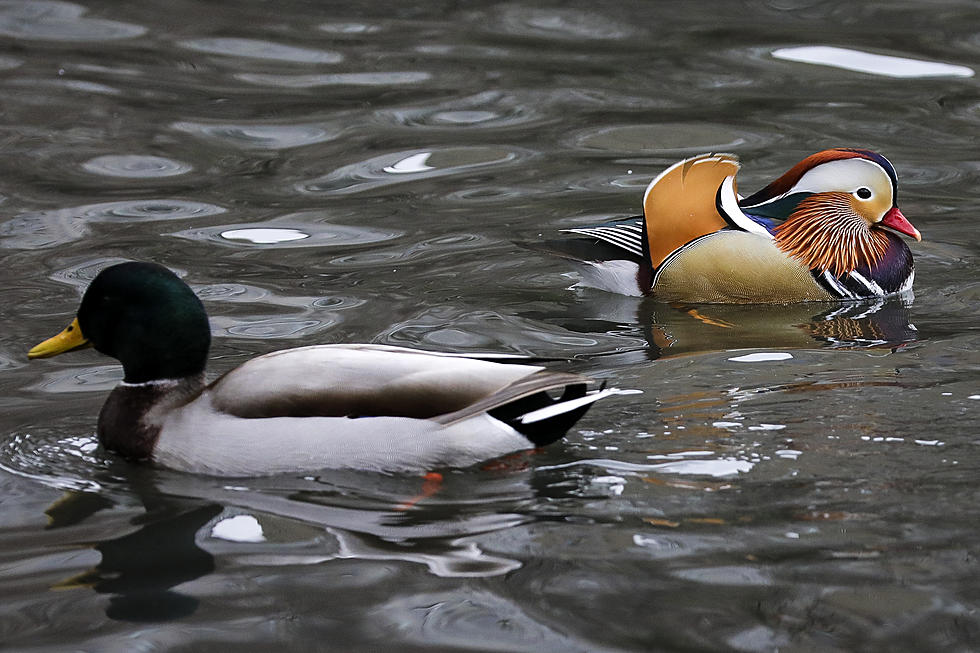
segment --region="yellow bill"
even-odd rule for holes
[[[58,334],[44,341],[30,349],[28,353],[28,359],[49,357],[72,350],[90,346],[90,342],[82,334],[77,318],[75,318],[68,327]]]

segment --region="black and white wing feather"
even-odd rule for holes
[[[588,226],[571,228],[561,230],[567,233],[572,233],[602,241],[626,252],[634,257],[640,258],[644,257],[644,242],[643,217],[631,217]]]

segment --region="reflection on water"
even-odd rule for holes
[[[100,41],[135,38],[146,33],[148,28],[140,26],[112,20],[86,17],[87,9],[80,5],[58,0],[13,0],[4,3],[0,8],[0,34],[17,39],[29,39],[75,42]]]
[[[199,601],[195,598],[170,589],[212,572],[215,568],[213,556],[196,545],[195,533],[223,509],[214,504],[176,511],[173,502],[168,505],[150,509],[146,518],[150,521],[131,533],[118,538],[101,541],[93,547],[102,556],[97,566],[56,584],[52,589],[71,590],[90,588],[100,594],[111,595],[105,613],[110,619],[128,621],[166,621],[188,616],[196,611]],[[61,528],[66,517],[69,525],[83,519],[74,508],[66,508],[65,504],[74,502],[81,504],[76,508],[84,512],[102,509],[108,505],[92,502],[87,492],[68,495],[46,512],[50,518],[49,529]]]
[[[340,168],[324,177],[304,183],[296,188],[301,192],[315,194],[341,194],[361,192],[389,186],[395,181],[411,181],[417,174],[431,177],[457,174],[486,166],[512,164],[530,155],[525,152],[513,151],[490,147],[446,148],[440,151],[389,154]],[[389,175],[397,175],[395,180]]]
[[[285,61],[300,63],[337,63],[343,60],[343,55],[338,53],[290,46],[258,40],[239,38],[205,38],[187,40],[178,42],[178,46],[202,52],[214,54],[223,54],[231,56]]]
[[[579,291],[585,302],[575,307],[575,312],[549,321],[583,333],[605,332],[604,335],[643,336],[651,359],[695,355],[707,352],[759,348],[895,349],[915,342],[919,337],[917,327],[911,322],[913,297],[894,297],[875,301],[843,304],[823,303],[805,303],[790,305],[672,305],[585,289]],[[587,352],[588,342],[567,340],[567,344],[580,354]],[[524,318],[544,318],[540,310],[519,311]],[[627,340],[621,340],[619,349],[630,348]],[[747,360],[758,360],[759,354],[748,354]],[[442,327],[448,326],[448,320],[442,319],[437,322]],[[428,339],[415,336],[416,343]],[[471,334],[477,330],[472,327],[465,330]]]
[[[650,344],[659,356],[673,356],[713,350],[740,349],[757,347],[794,348],[828,347],[833,348],[894,348],[917,340],[917,330],[911,322],[911,298],[891,298],[874,302],[842,305],[818,304],[804,304],[784,306],[752,306],[731,310],[727,307],[713,305],[699,306],[670,306],[646,304],[650,311],[640,310]]]
[[[316,125],[237,124],[207,124],[183,121],[172,124],[174,129],[209,138],[238,147],[252,149],[283,149],[303,146],[327,141],[337,137],[330,129]]]
[[[152,199],[108,202],[37,212],[22,213],[0,225],[0,245],[7,248],[30,249],[59,245],[82,238],[90,233],[88,223],[154,221],[159,220],[180,220],[211,216],[226,212],[225,208],[204,203],[171,199]]]
[[[288,247],[321,248],[345,247],[377,243],[397,238],[403,233],[394,229],[384,230],[320,222],[316,213],[300,213],[265,221],[261,227],[242,224],[235,225],[229,224],[176,232],[169,235],[191,240],[199,240],[240,247],[251,245],[274,245],[278,248]]]
[[[811,46],[809,47],[781,48],[772,52],[773,56],[779,59],[832,66],[865,73],[904,78],[931,77],[939,76],[972,77],[974,73],[973,69],[963,66],[869,53],[844,48],[825,46]]]
[[[0,87],[4,92],[0,170],[0,255],[5,338],[0,344],[0,494],[3,498],[0,579],[6,609],[0,639],[11,651],[118,650],[136,640],[147,649],[294,648],[325,640],[342,649],[573,651],[970,650],[980,631],[975,583],[978,357],[976,135],[979,125],[975,2],[909,3],[779,2],[402,4],[232,3],[87,3],[0,1]],[[108,264],[135,259],[159,260],[189,282],[212,315],[215,375],[267,350],[325,342],[373,342],[451,351],[527,354],[551,368],[587,373],[612,386],[644,390],[594,410],[556,446],[426,478],[357,474],[218,480],[127,465],[98,447],[93,433],[99,408],[122,372],[93,352],[28,364],[24,350],[71,319],[83,288]],[[918,267],[914,301],[776,306],[670,305],[578,289],[562,262],[517,246],[571,226],[636,213],[638,192],[668,164],[703,151],[734,151],[746,163],[744,187],[757,189],[809,153],[833,146],[872,147],[897,164],[903,208],[927,239],[911,245]]]
[[[140,155],[108,155],[94,158],[82,164],[82,168],[88,172],[114,177],[142,178],[149,177],[166,177],[184,174],[194,169],[190,165],[161,157]]]

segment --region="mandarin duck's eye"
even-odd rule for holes
[[[865,187],[860,187],[855,193],[857,197],[864,200],[869,199],[872,195],[871,190]]]

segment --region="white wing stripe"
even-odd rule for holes
[[[618,225],[616,226],[602,226],[564,229],[563,232],[574,233],[599,239],[621,248],[637,256],[642,256],[642,229],[629,225]]]

